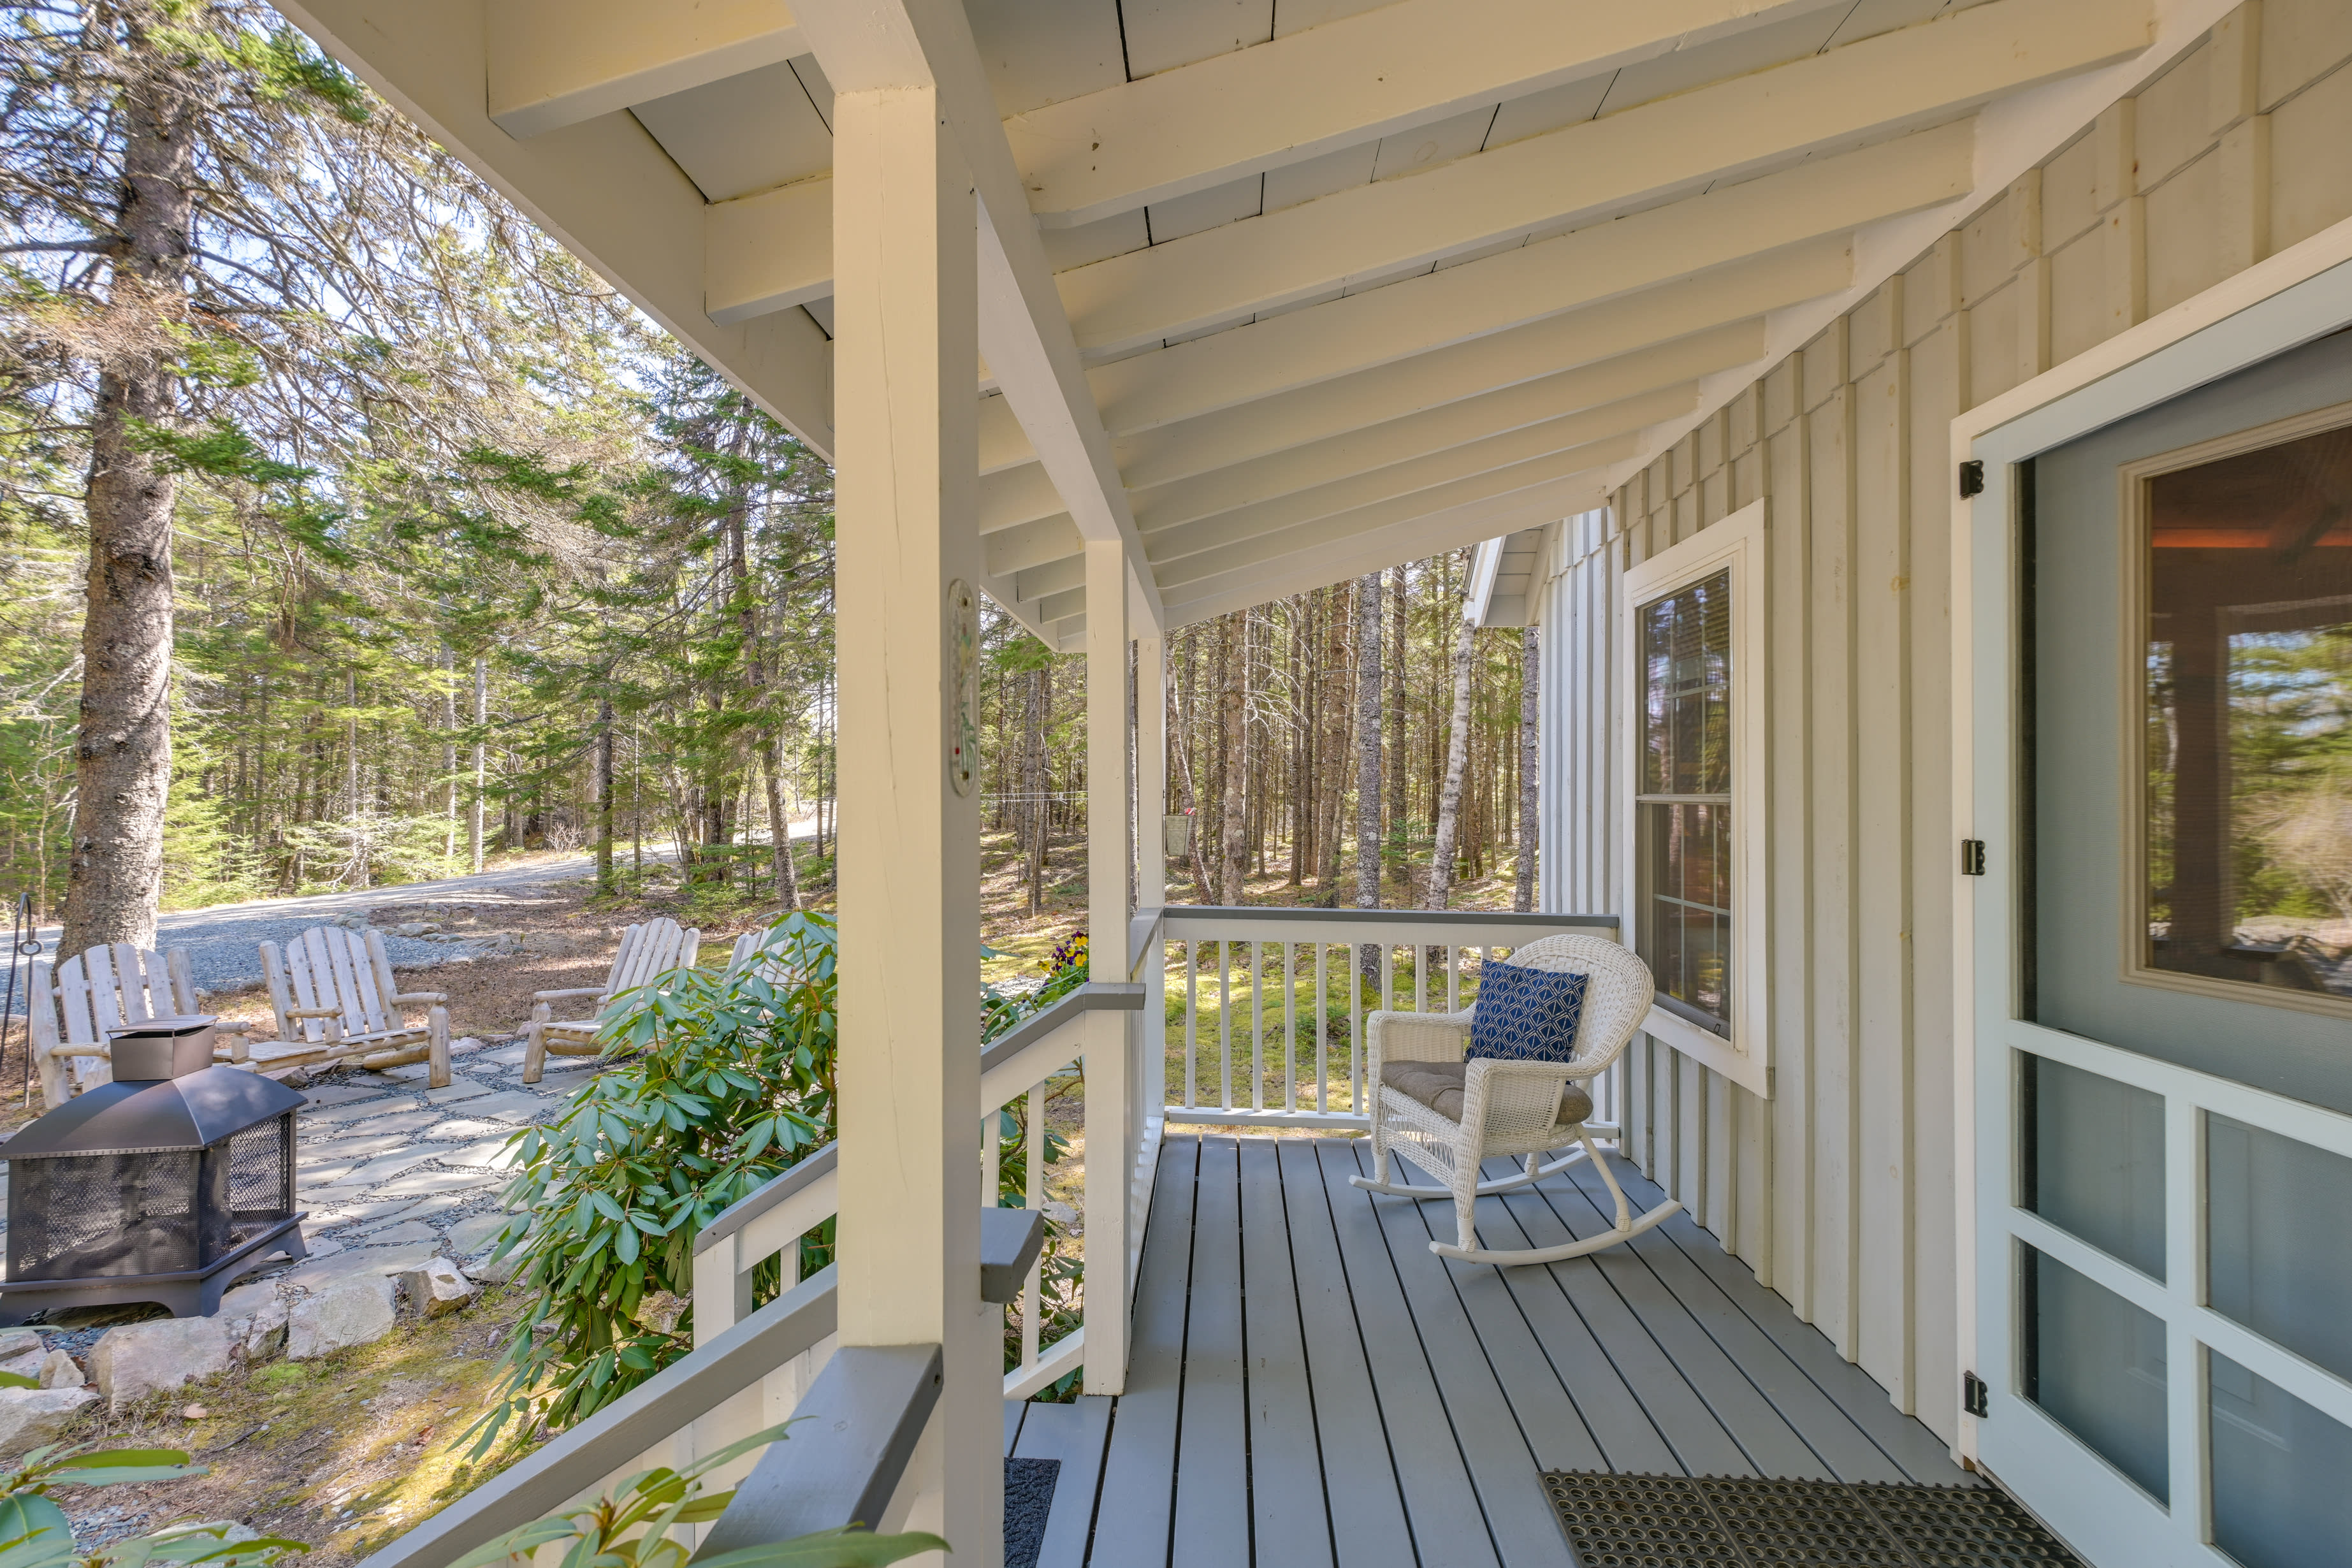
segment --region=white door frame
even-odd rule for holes
[[[2015,781],[2017,463],[2352,323],[2352,220],[2346,220],[1964,415],[1951,426],[1955,837],[1988,843],[1985,875],[1955,878],[1955,1102],[1958,1362],[1949,1375],[1980,1371],[2000,1399],[2009,1390],[2006,1368],[1975,1366],[1980,1345],[1979,1207],[2000,1204],[2003,1235],[2023,1235],[2022,1220],[1990,1192],[2004,1173],[1979,1172],[1979,1038],[2027,1048],[2095,1070],[2157,1088],[2168,1098],[2168,1172],[2187,1175],[2197,1140],[2189,1134],[2200,1105],[2352,1154],[2334,1114],[2017,1020],[2012,941],[2019,893],[2011,849],[2022,840]],[[2141,1562],[2228,1562],[2201,1542],[2207,1510],[2197,1487],[2182,1489],[2180,1468],[2200,1458],[2201,1435],[2187,1432],[2202,1369],[2174,1360],[2175,1500],[2169,1519],[2152,1506]],[[2200,1307],[2194,1336],[2236,1358],[2235,1345],[2268,1366],[2275,1352]],[[2201,1267],[2201,1237],[2172,1228],[2173,1322]],[[1979,1458],[1979,1423],[1963,1415],[1955,1458]],[[1981,462],[1983,488],[1974,498],[1959,497],[1957,475],[1967,461]],[[2130,1270],[2103,1260],[2082,1270],[2115,1289]],[[2081,1268],[2089,1250],[2052,1237],[2048,1252]],[[2105,1542],[2138,1527],[2102,1517]],[[2166,1288],[2144,1281],[2123,1293],[2134,1300]]]

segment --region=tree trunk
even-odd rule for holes
[[[346,733],[346,775],[345,791],[352,837],[352,879],[355,886],[363,890],[371,886],[370,823],[362,794],[360,763],[358,696],[355,668],[346,668],[345,679]]]
[[[142,425],[171,426],[178,415],[176,350],[166,328],[183,314],[193,212],[194,108],[163,77],[170,68],[142,35],[133,32],[133,71],[121,103],[126,140],[110,306],[123,344],[102,362],[89,416],[92,450],[85,501],[89,541],[73,829],[60,952],[73,955],[103,942],[153,945],[171,765],[169,680],[173,635],[173,520],[176,484],[136,435]]]
[[[614,889],[613,863],[614,850],[614,709],[609,696],[600,697],[594,773],[595,809],[597,814],[596,864],[596,888],[599,892],[610,894]]]
[[[442,769],[446,782],[445,861],[454,861],[456,855],[459,799],[456,739],[457,717],[454,648],[444,645],[442,665],[445,679],[441,719],[445,737]]]
[[[1538,627],[1530,624],[1523,632],[1517,841],[1517,881],[1514,908],[1520,911],[1533,910],[1539,825],[1539,636]]]
[[[1475,627],[1465,615],[1460,622],[1453,659],[1453,695],[1451,722],[1443,782],[1439,795],[1432,860],[1427,881],[1427,908],[1444,909],[1450,898],[1465,773],[1471,689],[1471,670]]]
[[[1410,892],[1409,792],[1407,681],[1408,581],[1406,566],[1400,565],[1390,570],[1388,693],[1385,721],[1387,731],[1387,799],[1383,862],[1391,863],[1401,887]]]
[[[1356,906],[1364,910],[1380,907],[1382,834],[1382,616],[1378,573],[1361,578],[1357,586],[1358,678],[1358,769]]]
[[[471,869],[478,874],[484,868],[485,800],[487,783],[487,747],[485,735],[488,715],[487,658],[478,655],[474,662],[474,722],[477,733],[472,752],[474,791],[470,817],[469,840]]]
[[[1208,870],[1204,837],[1208,820],[1201,810],[1201,792],[1196,782],[1192,760],[1196,735],[1198,629],[1187,630],[1182,655],[1176,745],[1184,807],[1188,820],[1187,839],[1190,866],[1195,888],[1195,898],[1202,905],[1213,902],[1215,895]]]
[[[1246,682],[1247,631],[1243,612],[1235,612],[1221,620],[1220,634],[1223,681],[1220,696],[1220,719],[1223,755],[1221,768],[1223,788],[1220,902],[1230,907],[1241,904],[1249,847],[1247,827]]]

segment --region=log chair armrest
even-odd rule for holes
[[[216,1032],[223,1034],[246,1035],[267,1033],[268,1026],[250,1022],[248,1021],[216,1021],[215,1026]]]
[[[396,993],[390,1000],[395,1005],[417,1003],[426,1003],[446,1005],[448,1000],[448,994],[441,992]]]
[[[533,1001],[548,1001],[604,995],[604,988],[600,986],[541,991],[533,994]]]
[[[289,1009],[285,1016],[290,1019],[341,1018],[344,1009],[339,1007],[331,1007],[299,1009]]]

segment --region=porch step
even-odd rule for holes
[[[1097,1491],[1110,1425],[1112,1399],[1103,1396],[1083,1396],[1070,1404],[1014,1403],[1006,1406],[1005,1439],[1007,1458],[1058,1461],[1050,1510],[1034,1563],[1036,1568],[1080,1568],[1085,1562]],[[1009,1555],[1006,1568],[1015,1568]]]

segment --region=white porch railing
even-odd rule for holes
[[[1167,1085],[1161,1114],[1167,1121],[1212,1125],[1365,1129],[1364,1016],[1380,1009],[1457,1011],[1475,996],[1478,965],[1545,935],[1618,931],[1615,915],[1170,906],[1138,917],[1132,944],[1136,975],[1153,994],[1145,1005],[1145,1076]]]

